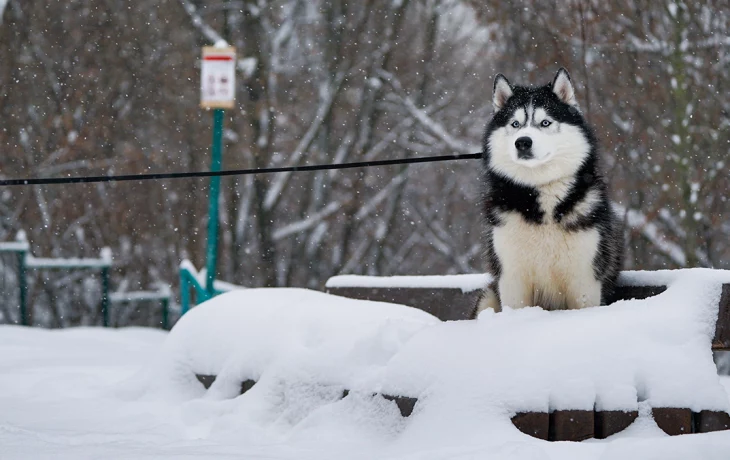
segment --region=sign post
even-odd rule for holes
[[[216,47],[203,47],[201,74],[201,107],[213,110],[213,124],[211,172],[221,171],[222,161],[222,142],[224,115],[224,109],[234,108],[235,92],[235,65],[236,61],[235,48],[214,46]],[[208,227],[206,262],[206,281],[205,286],[206,298],[211,298],[215,295],[214,282],[216,274],[218,227],[218,200],[220,184],[220,176],[212,176],[210,180]]]

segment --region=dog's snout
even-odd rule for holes
[[[524,152],[528,150],[532,147],[532,139],[529,137],[520,137],[515,141],[515,145],[519,153],[520,152]]]

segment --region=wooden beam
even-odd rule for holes
[[[550,413],[549,420],[550,425],[548,439],[551,441],[580,441],[594,437],[594,411],[590,410],[556,410]]]
[[[676,408],[652,408],[652,414],[654,419],[661,430],[672,436],[685,434],[689,434],[693,432],[692,413],[690,409]]]
[[[604,439],[612,435],[622,431],[632,424],[638,416],[638,411],[612,411],[596,411],[594,418],[594,429],[595,437],[599,439]]]
[[[703,433],[726,430],[730,429],[730,414],[725,412],[711,411],[702,411],[695,414],[695,420],[694,431],[697,433]]]
[[[545,412],[523,412],[517,414],[511,418],[513,425],[520,431],[533,437],[547,441],[549,434],[549,413]]]

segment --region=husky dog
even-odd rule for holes
[[[494,79],[493,102],[496,112],[486,128],[483,144],[483,182],[482,203],[485,220],[486,258],[494,280],[479,300],[475,313],[490,307],[499,312],[504,305],[513,308],[537,305],[549,310],[581,308],[600,305],[613,288],[622,265],[624,244],[622,224],[611,208],[605,181],[600,171],[595,136],[579,111],[573,85],[567,71],[561,67],[552,83],[539,87],[513,86],[501,73]]]

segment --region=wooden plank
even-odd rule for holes
[[[730,284],[723,284],[721,296],[719,304],[718,317],[712,347],[713,350],[730,350]]]
[[[460,288],[436,288],[432,289],[422,288],[382,288],[360,287],[338,287],[326,289],[328,293],[350,298],[395,303],[411,306],[430,313],[443,321],[472,319],[473,308],[481,291],[477,290],[465,293]]]
[[[547,412],[524,412],[515,414],[511,419],[513,425],[521,432],[533,437],[547,441],[549,434],[549,423],[550,417]]]
[[[730,429],[730,414],[725,412],[713,411],[706,411],[706,410],[695,414],[695,422],[694,431],[697,433],[704,433],[716,431],[721,431]]]
[[[548,438],[551,441],[580,441],[594,437],[594,411],[582,410],[557,410],[550,413],[549,420],[550,424]]]
[[[610,304],[620,300],[645,299],[660,294],[666,290],[666,286],[641,286],[621,285],[617,285],[614,290],[605,300],[605,304]]]
[[[241,386],[240,393],[241,395],[245,393],[253,387],[256,383],[256,381],[249,379],[242,381]]]
[[[652,414],[654,419],[661,430],[672,436],[692,433],[692,413],[690,409],[678,408],[652,408]]]
[[[604,439],[625,429],[633,423],[638,416],[638,411],[596,411],[594,417],[594,436],[599,439]]]
[[[417,398],[408,397],[382,394],[381,396],[385,399],[390,401],[394,401],[398,407],[400,412],[403,417],[408,417],[411,415],[418,400]]]
[[[213,383],[215,381],[216,377],[215,375],[209,375],[195,374],[196,377],[199,382],[203,385],[206,390],[210,388],[210,387]]]

